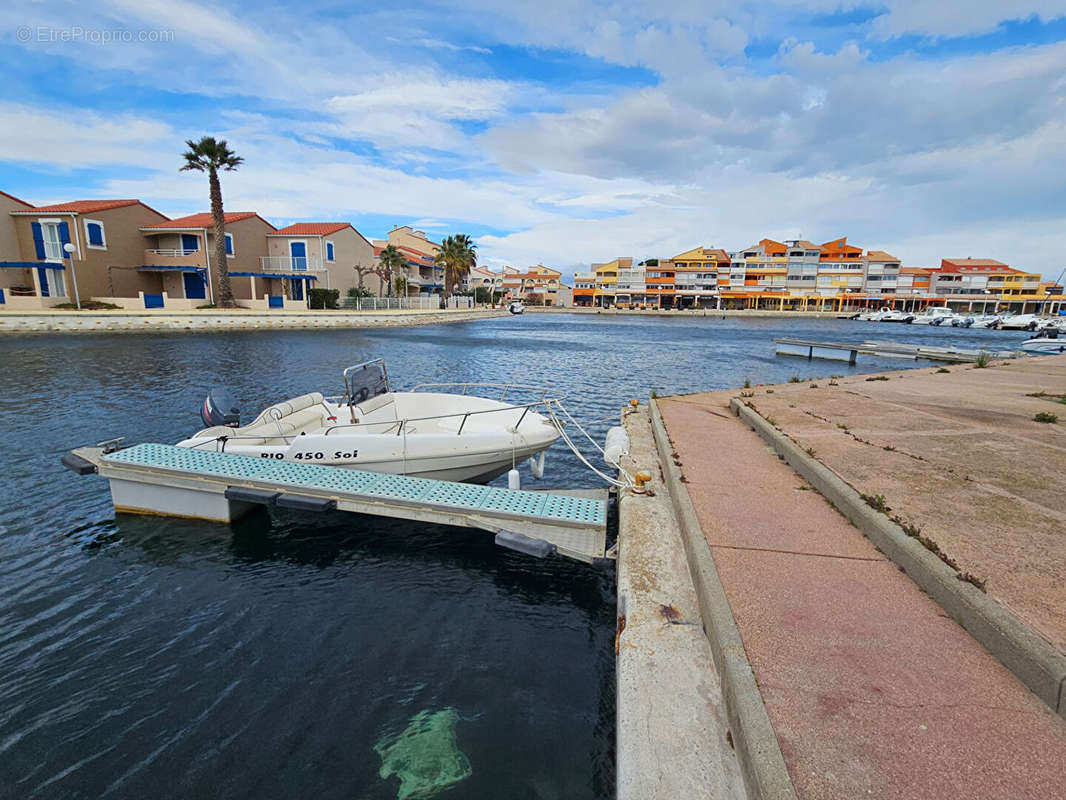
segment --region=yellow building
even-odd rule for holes
[[[592,264],[592,271],[595,278],[595,287],[593,297],[593,305],[603,307],[612,306],[617,289],[619,271],[625,269],[632,269],[633,259],[629,257],[620,257],[601,264]]]

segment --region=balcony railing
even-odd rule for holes
[[[145,252],[149,254],[157,255],[161,257],[174,258],[179,258],[193,255],[199,252],[198,248],[191,249],[175,248],[165,248],[163,249],[147,249]]]
[[[323,271],[324,267],[321,258],[301,256],[260,256],[260,268],[265,271],[275,272],[279,271],[286,272]]]

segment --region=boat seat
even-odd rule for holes
[[[357,411],[364,416],[395,402],[394,397],[389,393],[385,393],[366,400],[356,406]]]
[[[296,434],[310,427],[318,428],[324,425],[324,411],[320,408],[308,407],[275,420],[271,419],[232,431],[231,435],[237,437],[255,437],[272,438],[284,435]],[[245,440],[244,444],[264,444],[262,440],[253,442]]]
[[[320,392],[312,392],[268,407],[247,427],[253,427],[277,417],[285,417],[322,403],[324,398]]]

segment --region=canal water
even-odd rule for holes
[[[858,366],[775,357],[771,337],[785,335],[858,342],[870,337],[942,345],[1013,347],[1026,335],[827,320],[624,317],[531,314],[479,322],[368,331],[275,331],[192,334],[6,336],[0,339],[0,424],[6,435],[5,499],[0,510],[0,798],[387,798],[406,797],[607,798],[614,795],[614,590],[611,575],[565,560],[539,561],[496,548],[486,533],[335,514],[257,513],[231,526],[161,518],[113,516],[105,482],[62,470],[58,458],[70,448],[123,434],[130,441],[177,441],[198,427],[197,408],[208,388],[224,384],[241,400],[247,416],[271,402],[311,390],[339,393],[344,366],[384,356],[395,387],[436,380],[537,383],[568,395],[567,406],[602,439],[610,417],[631,397],[684,392],[910,366],[913,362],[861,359]],[[597,486],[597,481],[558,443],[540,485],[523,469],[526,488]]]

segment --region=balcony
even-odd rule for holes
[[[174,249],[145,249],[144,254],[144,266],[183,266],[202,267],[206,265],[202,251],[198,250],[176,248]]]
[[[265,272],[285,272],[324,271],[322,260],[316,257],[270,256],[261,256],[260,261],[260,269]]]

